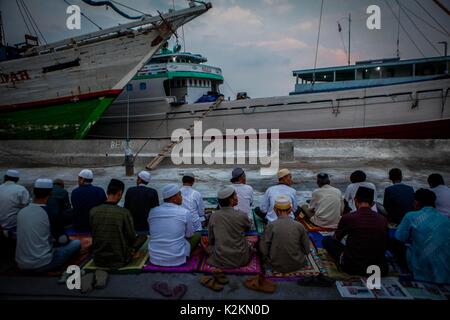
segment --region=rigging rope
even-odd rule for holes
[[[313,85],[315,82],[315,76],[317,64],[318,53],[320,36],[321,30],[321,26],[322,18],[323,14],[324,0],[321,1],[321,6],[319,24],[318,33],[316,45],[315,60],[314,64],[313,81]]]
[[[444,32],[448,33],[446,28],[442,26],[442,24],[435,18],[434,17],[422,4],[421,5],[419,1],[415,0],[416,4],[421,7],[421,9],[427,13],[433,20]]]
[[[34,24],[37,30],[37,32],[33,26],[33,30],[35,30],[37,36],[37,33],[38,32],[45,44],[47,44],[46,38],[45,38],[38,25],[31,14],[31,13],[28,8],[24,0],[21,0],[21,2],[28,17],[29,18],[32,25]]]
[[[110,1],[98,1],[98,2],[90,0],[81,0],[85,3],[92,6],[106,6],[112,8],[115,12],[124,17],[131,20],[138,20],[142,19],[145,15],[137,16],[131,16],[120,10],[115,4]]]
[[[27,29],[29,34],[33,34],[32,33],[28,25],[24,15],[23,14],[22,10],[19,4],[19,2],[20,1],[16,0],[16,3],[18,8],[23,20],[25,25]]]
[[[103,30],[103,28],[102,28],[96,23],[81,11],[80,13],[81,15],[82,16],[94,25],[100,30]],[[63,0],[64,2],[70,6],[71,5],[73,5],[66,0]]]
[[[419,32],[422,36],[435,51],[436,51],[439,56],[440,54],[440,53],[438,49],[436,47],[419,28],[414,21],[407,12],[403,10],[403,6],[401,5],[399,0],[396,0],[396,1],[398,5],[403,11],[407,17],[414,26]]]
[[[393,9],[387,0],[384,0],[384,1],[387,5],[391,11],[394,17],[396,18],[402,29],[408,37],[409,39],[422,56],[423,57],[425,57],[424,53],[416,43],[407,30],[403,25],[400,20],[398,16],[395,13]]]
[[[444,32],[438,28],[436,27],[416,13],[406,6],[403,6],[403,9],[408,11],[409,13],[413,15],[431,28],[445,36],[450,36],[450,33],[444,30]]]

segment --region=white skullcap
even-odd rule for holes
[[[187,172],[186,174],[185,172],[183,176],[188,177],[195,179],[195,175],[191,172]]]
[[[139,171],[138,177],[142,180],[147,183],[150,182],[151,178],[151,174],[149,172],[145,171],[141,171],[140,173]]]
[[[280,170],[279,170],[277,175],[278,177],[278,179],[280,179],[292,173],[287,169],[282,169]]]
[[[34,184],[34,188],[43,189],[52,189],[53,187],[53,181],[50,179],[37,179]]]
[[[218,199],[224,200],[225,199],[229,198],[235,191],[235,189],[231,186],[227,186],[218,191],[217,195]]]
[[[12,178],[19,178],[20,174],[19,175],[19,171],[11,169],[9,170],[7,170],[6,175]]]
[[[163,188],[162,193],[163,199],[168,199],[174,196],[179,192],[180,192],[180,188],[178,185],[174,184],[171,184],[167,185]]]
[[[82,178],[92,180],[93,178],[93,173],[92,171],[88,169],[85,169],[81,171],[78,176]]]
[[[281,210],[288,210],[290,207],[291,209],[291,199],[288,197],[284,195],[280,195],[276,198],[274,207]]]

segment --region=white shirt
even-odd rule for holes
[[[252,213],[253,197],[253,189],[250,185],[236,183],[232,185],[235,189],[238,200],[238,204],[233,208],[236,210],[242,211],[242,212],[246,213],[250,220],[252,221],[253,219]]]
[[[20,210],[29,204],[30,197],[28,191],[22,186],[17,184],[12,181],[7,181],[0,185],[0,226],[5,229],[12,229],[16,227],[17,221],[17,215]]]
[[[436,187],[431,189],[435,194],[436,196],[436,210],[437,210],[441,213],[449,217],[450,217],[450,188],[444,185],[440,185]]]
[[[267,213],[266,219],[270,222],[277,220],[278,218],[276,214],[273,209],[276,201],[277,197],[281,195],[284,195],[290,198],[293,210],[296,210],[298,203],[296,196],[296,190],[286,185],[282,184],[278,184],[267,189],[261,201],[260,207],[261,211]],[[291,211],[290,218],[295,219],[293,214]]]
[[[52,238],[50,228],[50,224],[47,213],[40,205],[39,205],[33,203],[28,206],[20,210],[17,216],[17,236],[16,257],[16,261],[20,269],[25,270],[33,270],[47,265],[52,261],[53,255],[53,251]]]
[[[194,231],[199,231],[203,230],[201,222],[205,220],[204,215],[204,208],[203,199],[200,193],[196,190],[189,186],[183,186],[180,190],[182,194],[183,200],[182,206],[191,212],[192,216],[193,229]]]
[[[188,210],[180,206],[170,203],[164,203],[150,211],[148,220],[150,229],[149,232],[150,237],[149,246],[150,263],[161,266],[178,266],[184,264],[190,253],[190,244],[186,239],[193,235],[192,215]]]
[[[376,201],[377,195],[377,193],[376,188],[374,184],[369,182],[360,182],[358,183],[353,183],[349,185],[348,186],[345,192],[344,198],[348,203],[348,204],[352,210],[352,212],[357,210],[356,205],[355,207],[354,199],[358,189],[360,186],[372,189],[374,190],[374,201]],[[378,212],[376,204],[374,204],[372,208],[370,209],[374,211],[374,212]]]
[[[329,185],[326,185],[322,187],[313,191],[311,201],[309,207],[315,210],[315,213],[311,220],[314,224],[321,227],[332,228],[337,228],[339,222],[341,217],[343,206],[342,194],[340,190]]]

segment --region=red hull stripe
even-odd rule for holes
[[[280,132],[280,138],[287,139],[450,139],[450,119],[446,119],[444,120],[416,123],[393,125],[359,128],[338,129],[328,130],[322,130],[299,132]]]
[[[48,106],[85,100],[96,98],[104,96],[116,96],[120,94],[123,90],[106,90],[74,96],[69,96],[58,98],[46,100],[42,100],[24,103],[19,104],[1,105],[0,108],[0,112],[21,110],[30,108],[39,107],[46,107]]]

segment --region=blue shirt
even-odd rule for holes
[[[406,213],[414,210],[414,190],[412,187],[402,183],[398,183],[388,187],[385,189],[383,205],[388,214],[388,221],[397,224],[401,222]]]
[[[396,238],[401,241],[406,243],[407,247],[407,254],[406,256],[409,268],[416,280],[450,284],[450,220],[438,212],[435,208],[429,207],[425,207],[418,211],[411,212],[406,214],[396,233]]]
[[[90,211],[91,209],[102,204],[107,200],[106,195],[103,189],[99,187],[95,186],[91,184],[84,184],[73,190],[71,196],[71,200],[73,208],[74,224],[76,230],[81,231],[90,231],[90,221],[89,223]]]

